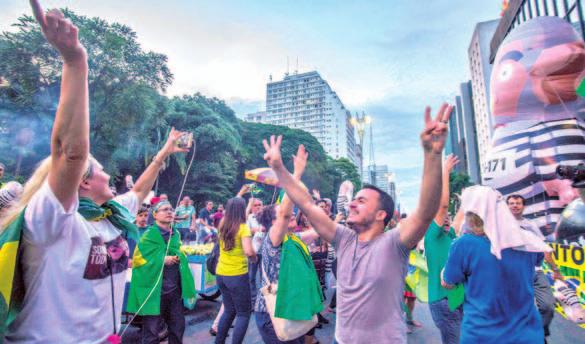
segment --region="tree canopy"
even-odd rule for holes
[[[333,160],[327,156],[318,141],[307,132],[286,127],[244,122],[238,119],[224,101],[197,93],[170,98],[163,94],[174,80],[165,55],[145,50],[138,44],[137,35],[130,27],[98,18],[89,18],[64,9],[64,13],[79,29],[80,39],[88,51],[91,130],[91,152],[113,177],[111,181],[119,187],[127,173],[138,177],[164,142],[171,127],[195,133],[195,156],[189,175],[185,176],[192,152],[172,157],[159,178],[159,191],[176,197],[186,176],[185,194],[191,196],[199,206],[206,200],[221,202],[233,196],[245,181],[243,171],[264,166],[262,139],[275,135],[284,135],[283,156],[287,167],[292,168],[291,156],[302,142],[309,152],[309,164],[303,180],[308,187],[319,189],[323,197],[335,198],[340,182],[349,178],[359,188],[359,175],[357,169],[346,159]],[[50,133],[59,96],[61,69],[61,62],[56,51],[46,42],[35,19],[24,14],[14,25],[17,31],[0,33],[0,160],[6,164],[8,174],[24,176],[30,175],[38,162],[50,153]],[[273,192],[269,187],[262,196],[268,201]]]

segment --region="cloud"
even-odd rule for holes
[[[247,114],[256,112],[263,111],[265,106],[264,101],[250,100],[239,98],[230,98],[225,101],[234,111],[239,118],[243,118]]]
[[[376,163],[388,165],[397,175],[397,186],[403,191],[402,202],[413,209],[418,195],[417,181],[421,178],[422,154],[418,137],[422,128],[424,105],[436,107],[443,101],[452,101],[461,83],[469,79],[467,51],[475,23],[495,18],[501,9],[498,1],[435,0],[424,2],[375,0],[363,2],[337,0],[309,1],[246,1],[228,0],[219,2],[172,0],[163,2],[151,0],[103,1],[75,0],[43,0],[45,7],[68,7],[78,13],[128,25],[135,30],[143,47],[167,55],[175,80],[168,95],[191,94],[197,92],[224,99],[239,115],[264,109],[266,85],[270,74],[279,81],[286,71],[286,61],[289,56],[291,71],[295,69],[298,56],[300,71],[317,70],[329,83],[352,113],[364,111],[374,118],[374,139]],[[26,1],[4,0],[0,20],[0,31],[8,30],[21,14],[31,12]]]

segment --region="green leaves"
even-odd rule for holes
[[[470,177],[464,173],[460,173],[452,171],[450,175],[450,189],[449,212],[451,215],[455,215],[459,207],[460,203],[460,197],[464,188],[465,188],[474,184],[470,182]]]
[[[64,13],[79,29],[79,36],[88,53],[91,129],[91,152],[113,177],[113,183],[120,186],[126,173],[138,177],[165,142],[171,125],[180,130],[194,133],[196,155],[191,171],[185,176],[191,153],[175,155],[167,161],[168,166],[159,177],[159,190],[177,198],[183,179],[187,178],[185,194],[191,196],[200,207],[207,199],[222,203],[234,196],[245,181],[243,177],[245,170],[264,166],[262,140],[272,135],[283,134],[283,157],[288,168],[292,169],[291,155],[295,153],[299,144],[304,144],[309,154],[309,165],[305,173],[304,182],[310,188],[319,189],[323,197],[335,199],[339,185],[344,179],[350,179],[358,188],[360,184],[357,169],[346,159],[333,160],[328,157],[315,137],[303,131],[279,126],[241,122],[223,100],[207,97],[199,93],[169,99],[162,94],[173,81],[173,75],[167,65],[167,56],[141,49],[136,32],[126,25],[111,23],[99,18],[89,18],[64,9]],[[50,132],[59,96],[62,63],[57,53],[45,40],[38,25],[31,16],[23,15],[14,25],[17,31],[0,33],[0,149],[2,162],[7,164],[7,174],[30,175],[38,162],[49,154]],[[33,139],[21,145],[14,144],[23,131],[33,131]],[[272,200],[273,188],[266,185],[260,195],[267,203]]]

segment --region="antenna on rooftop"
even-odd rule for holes
[[[288,76],[289,74],[289,56],[287,56],[287,66],[285,76]]]
[[[295,73],[293,74],[298,74],[299,70],[299,59],[297,55],[296,62],[296,66]]]

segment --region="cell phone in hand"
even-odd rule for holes
[[[193,134],[191,133],[185,133],[181,135],[177,141],[177,146],[181,148],[190,148],[192,147],[193,139]]]

